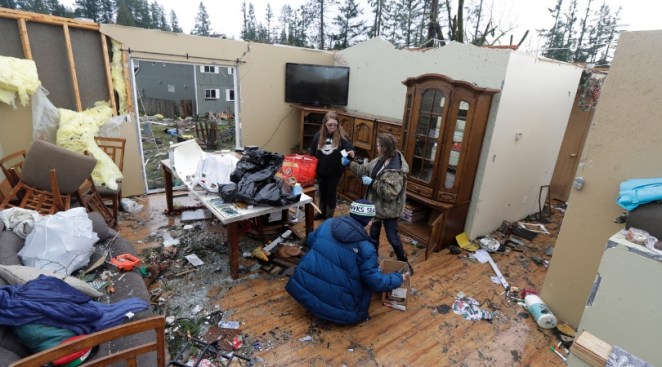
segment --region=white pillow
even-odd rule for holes
[[[74,277],[52,272],[53,271],[44,270],[27,266],[13,265],[0,265],[0,276],[10,285],[22,285],[31,280],[38,278],[39,275],[43,275],[52,276],[62,280],[69,285],[92,298],[98,298],[103,296],[103,294],[96,290],[85,282],[79,279]]]

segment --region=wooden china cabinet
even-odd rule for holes
[[[440,74],[426,74],[403,81],[407,88],[400,140],[403,153],[410,167],[408,179],[408,204],[424,215],[418,215],[413,223],[401,222],[399,226],[401,233],[409,236],[426,245],[426,258],[433,251],[437,251],[455,243],[455,236],[463,232],[472,192],[492,98],[500,90],[478,87],[466,81],[457,81]]]

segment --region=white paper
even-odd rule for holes
[[[475,257],[480,263],[484,263],[488,262],[490,257],[486,250],[482,249],[479,249],[475,251]]]
[[[202,265],[205,263],[195,254],[189,254],[191,255],[186,255],[185,257],[192,265],[197,267],[198,266]]]

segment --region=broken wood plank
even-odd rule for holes
[[[65,38],[65,43],[69,66],[70,74],[74,95],[75,102],[77,111],[80,112],[82,111],[82,104],[80,96],[80,92],[78,82],[74,56],[70,37],[69,26],[66,24],[63,25],[63,30]]]
[[[33,59],[30,46],[29,37],[26,24],[26,20],[21,18],[22,19],[17,19],[22,46],[24,54],[24,58],[32,60]]]
[[[605,366],[611,352],[612,346],[608,343],[600,339],[584,330],[574,342],[570,349],[572,353],[590,365],[596,367],[600,367]]]

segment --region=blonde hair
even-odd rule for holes
[[[340,124],[338,117],[337,111],[332,110],[327,112],[324,116],[320,130],[319,139],[317,148],[320,149],[325,145],[326,137],[328,135],[328,131],[326,125],[327,122],[332,119],[338,123],[338,128],[334,131],[332,139],[334,147],[339,147],[340,145],[341,139],[347,139],[348,137],[344,130]]]

